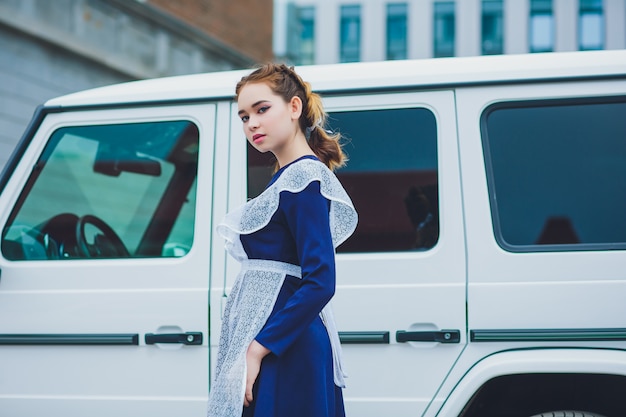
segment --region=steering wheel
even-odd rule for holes
[[[121,239],[112,228],[101,219],[93,215],[84,215],[78,219],[76,226],[76,238],[78,253],[85,257],[92,258],[119,258],[130,257],[130,254]],[[95,235],[93,244],[88,244],[85,232],[86,225],[93,225],[100,233]]]

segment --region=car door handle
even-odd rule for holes
[[[460,330],[440,330],[438,331],[396,331],[396,341],[400,343],[409,342],[426,342],[449,343],[460,343]]]
[[[182,344],[187,345],[202,345],[203,341],[203,336],[202,332],[188,332],[184,333],[159,334],[149,333],[145,334],[145,344],[148,345],[159,343]]]

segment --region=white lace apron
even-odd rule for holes
[[[302,159],[285,168],[279,178],[260,195],[228,214],[217,228],[217,232],[226,239],[226,251],[241,263],[242,267],[228,298],[223,318],[214,379],[209,398],[208,417],[232,417],[241,415],[245,390],[246,366],[246,352],[248,347],[261,330],[273,308],[286,275],[301,278],[301,267],[283,262],[260,260],[248,260],[239,235],[254,233],[267,225],[278,207],[280,192],[285,191],[296,193],[302,191],[313,181],[319,181],[321,194],[330,201],[330,225],[333,244],[335,248],[352,234],[357,225],[357,214],[349,197],[334,174],[322,162],[311,159]],[[334,383],[341,387],[345,386],[341,360],[341,347],[330,303],[319,313],[328,332],[333,356]]]

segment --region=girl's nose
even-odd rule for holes
[[[256,117],[250,116],[249,117],[248,124],[248,128],[251,129],[256,129],[258,126],[258,120]]]

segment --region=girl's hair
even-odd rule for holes
[[[326,131],[325,126],[327,115],[323,107],[321,97],[316,93],[312,92],[311,85],[303,80],[295,71],[293,67],[289,67],[284,64],[268,63],[258,68],[248,75],[243,77],[237,84],[235,92],[237,99],[241,90],[246,84],[264,82],[268,84],[273,92],[288,102],[295,96],[299,97],[302,102],[303,108],[299,121],[299,127],[306,137],[309,145],[315,154],[329,169],[334,170],[344,165],[347,159],[343,152],[339,141],[342,134]]]

